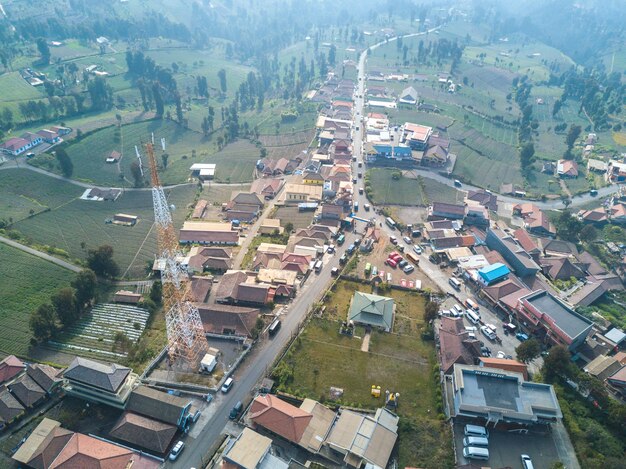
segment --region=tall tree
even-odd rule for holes
[[[75,292],[73,288],[67,287],[59,290],[51,296],[51,301],[57,315],[63,326],[67,326],[73,323],[79,316],[79,311],[75,296]]]
[[[164,104],[163,99],[161,93],[160,86],[158,82],[154,82],[152,86],[152,91],[156,109],[156,118],[162,118],[164,111]]]
[[[150,290],[150,298],[156,305],[161,304],[162,298],[162,285],[161,281],[157,280],[153,283],[153,284]]]
[[[573,147],[576,141],[580,135],[582,130],[581,126],[577,125],[571,125],[569,129],[568,133],[566,137],[566,145],[570,151]]]
[[[130,170],[132,175],[135,187],[142,187],[144,184],[144,179],[141,168],[136,160],[131,163]]]
[[[29,326],[34,336],[37,341],[45,341],[52,337],[57,332],[57,316],[54,307],[50,304],[46,303],[39,306],[31,315],[29,321]]]
[[[521,343],[515,350],[516,352],[517,359],[523,363],[529,363],[535,359],[540,356],[541,351],[541,347],[538,341],[533,338],[531,338]]]
[[[545,357],[542,369],[542,373],[545,379],[549,381],[557,377],[562,377],[569,378],[575,375],[575,368],[572,362],[570,353],[565,346],[553,346],[550,350],[547,356]]]
[[[75,291],[76,302],[81,312],[86,303],[90,303],[95,296],[97,283],[97,279],[94,271],[88,269],[80,271],[71,283],[71,284]]]
[[[225,94],[227,90],[227,84],[226,73],[225,69],[220,69],[217,74],[219,79],[221,92]]]
[[[37,48],[41,57],[41,62],[47,66],[50,62],[51,54],[50,49],[45,38],[41,37],[36,40]]]
[[[103,77],[97,76],[94,80],[90,80],[87,86],[87,88],[92,104],[92,109],[97,110],[103,110],[110,109],[113,104],[113,90]]]
[[[328,63],[333,66],[335,66],[336,60],[336,47],[333,43],[330,48],[329,50],[328,57]]]
[[[520,153],[520,163],[523,170],[529,170],[534,160],[534,156],[535,152],[534,146],[532,142],[528,142],[521,148]]]
[[[55,155],[62,173],[66,177],[71,177],[73,173],[73,164],[66,152],[63,148],[56,149]]]
[[[89,250],[88,253],[87,263],[90,269],[94,271],[95,273],[104,277],[108,277],[112,278],[117,276],[119,273],[119,268],[113,257],[113,247],[109,245],[103,245],[94,250]]]

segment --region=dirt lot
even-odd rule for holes
[[[359,253],[359,261],[356,270],[351,273],[364,279],[364,273],[365,265],[369,262],[372,266],[376,266],[380,270],[392,273],[392,284],[396,285],[400,285],[402,279],[417,281],[421,281],[422,289],[428,288],[433,290],[437,289],[436,285],[418,268],[410,274],[406,274],[399,268],[392,268],[384,263],[390,252],[396,250],[396,246],[391,243],[388,238],[381,237],[381,240],[375,244],[372,252],[367,254]]]
[[[277,210],[273,217],[280,219],[281,226],[285,226],[289,222],[293,223],[294,229],[307,228],[313,220],[314,212],[310,211],[300,212],[297,206],[285,206],[277,208]]]

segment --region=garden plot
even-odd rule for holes
[[[89,314],[80,321],[63,332],[54,340],[49,341],[47,347],[66,352],[72,352],[82,356],[90,356],[112,358],[122,358],[127,356],[126,350],[115,350],[115,338],[118,333],[123,333],[133,344],[138,341],[146,326],[149,316],[149,311],[135,306],[105,303],[96,305]]]

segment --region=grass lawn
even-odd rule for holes
[[[50,295],[60,288],[66,287],[75,276],[73,272],[12,247],[0,243],[0,299],[0,351],[7,354],[14,354],[24,357],[28,356],[29,342],[32,336],[28,324],[30,313],[36,309],[39,305],[49,300]]]
[[[153,228],[153,205],[151,191],[140,191],[126,192],[114,202],[100,202],[86,201],[78,199],[55,209],[17,223],[13,227],[38,243],[50,245],[63,249],[73,257],[85,259],[88,251],[104,244],[112,245],[114,249],[114,258],[120,267],[121,275],[131,278],[141,278],[145,276],[146,265],[154,260],[156,253],[156,234]],[[174,225],[179,229],[187,214],[187,206],[193,201],[196,189],[193,185],[186,185],[166,191],[169,203],[177,207],[173,213]],[[120,212],[132,214],[139,216],[139,222],[133,227],[105,224],[105,220]],[[85,247],[80,247],[83,242]]]
[[[373,331],[368,352],[360,351],[364,328],[358,325],[353,336],[341,335],[339,331],[341,321],[345,321],[349,303],[354,291],[372,292],[372,286],[340,280],[326,300],[323,317],[312,318],[274,372],[280,389],[301,396],[305,396],[322,401],[330,401],[329,392],[331,386],[344,389],[339,404],[360,408],[375,409],[384,405],[383,399],[371,397],[371,385],[379,385],[382,389],[400,393],[400,404],[396,410],[405,431],[415,425],[433,435],[428,441],[428,445],[419,444],[419,450],[413,447],[415,440],[407,436],[400,439],[400,458],[406,464],[437,468],[439,462],[450,459],[452,455],[449,438],[441,438],[441,434],[446,434],[444,422],[438,418],[438,398],[437,383],[433,376],[433,370],[436,360],[433,343],[422,340],[424,297],[418,294],[395,290],[391,290],[381,294],[393,297],[396,302],[396,317],[393,334]]]
[[[393,169],[374,168],[367,171],[366,176],[370,183],[372,192],[370,196],[374,204],[393,205],[427,205],[433,201],[455,203],[460,196],[458,192],[453,188],[441,183],[426,178],[416,179],[411,177],[410,171],[398,180],[392,180]]]
[[[83,189],[68,182],[53,180],[49,177],[29,170],[20,168],[0,171],[0,209],[0,218],[15,222],[28,217],[31,211],[35,214],[48,209],[54,209],[82,195]]]
[[[291,222],[295,229],[305,228],[309,226],[313,219],[314,212],[308,211],[300,212],[297,207],[289,206],[284,206],[282,207],[278,207],[273,217],[280,219],[281,226],[285,227],[287,223]]]

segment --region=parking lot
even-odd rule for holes
[[[458,464],[476,463],[480,466],[490,466],[496,468],[509,467],[515,469],[522,469],[521,454],[526,454],[531,457],[534,467],[538,469],[549,468],[556,462],[560,460],[554,433],[547,427],[540,427],[525,434],[515,431],[511,431],[489,428],[489,461],[469,460],[463,457],[464,422],[455,422],[454,427],[454,438]]]

